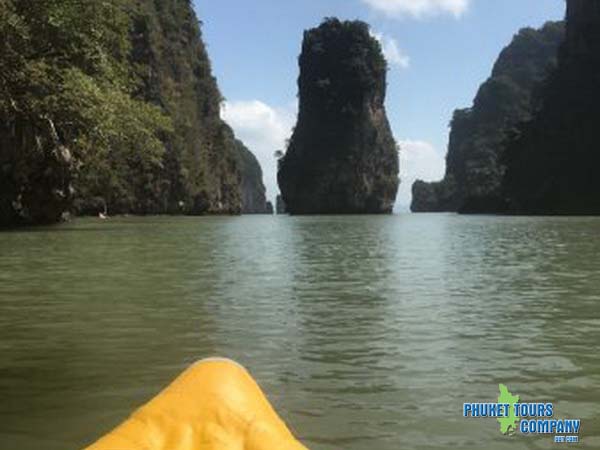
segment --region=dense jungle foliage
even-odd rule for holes
[[[84,2],[77,0],[0,0],[0,179],[0,225],[55,223],[65,214],[131,213],[138,214],[175,213],[179,214],[238,213],[243,209],[238,149],[233,132],[220,118],[221,98],[201,36],[200,25],[189,0],[107,0]]]
[[[0,221],[5,224],[25,221],[37,223],[54,222],[79,199],[97,197],[109,202],[113,199],[130,203],[152,188],[156,173],[160,171],[164,148],[160,139],[173,131],[171,121],[159,108],[134,97],[135,79],[129,68],[128,57],[131,48],[128,37],[129,19],[120,1],[84,2],[53,0],[0,0],[0,91]]]

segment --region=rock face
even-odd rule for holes
[[[522,125],[507,147],[507,168],[505,188],[509,212],[520,214],[600,214],[600,178],[597,173],[600,162],[600,126],[600,22],[600,0],[567,0],[567,27],[566,40],[560,51],[558,67],[542,89],[540,106],[530,121]]]
[[[153,0],[85,2],[60,2],[48,0],[2,0],[0,8],[0,35],[4,36],[0,50],[0,226],[57,222],[65,212],[96,214],[104,210],[110,214],[236,214],[242,211],[242,203],[237,149],[233,132],[220,118],[221,98],[202,39],[200,27],[190,0]],[[94,24],[95,33],[90,33],[90,24]]]
[[[286,206],[281,195],[277,195],[276,202],[276,214],[278,215],[282,215],[287,214]]]
[[[247,149],[241,141],[236,140],[237,153],[238,157],[238,165],[241,175],[242,210],[242,214],[273,214],[273,207],[266,199],[266,189],[263,183],[263,174],[259,162],[251,151]]]
[[[529,119],[534,108],[532,99],[536,90],[555,66],[559,47],[564,37],[564,26],[562,22],[552,22],[537,30],[527,28],[520,31],[514,38],[511,44],[503,50],[494,66],[491,77],[480,87],[472,107],[455,111],[451,124],[446,174],[442,181],[434,183],[418,181],[413,185],[413,198],[411,209],[415,212],[450,212],[479,213],[496,212],[504,208],[505,202],[502,187],[505,165],[502,159],[504,144],[512,129],[520,122]]]
[[[202,38],[199,22],[189,0],[158,1],[152,0],[141,0],[131,12],[133,30],[131,38],[133,43],[132,60],[143,83],[138,95],[150,102],[161,106],[173,120],[174,132],[165,142],[164,170],[161,175],[160,189],[153,198],[146,199],[146,208],[138,213],[234,214],[241,213],[240,175],[236,166],[237,149],[233,132],[220,118],[220,104],[222,100]]]
[[[280,160],[278,182],[288,212],[292,214],[319,214],[390,213],[394,205],[399,183],[398,175],[399,171],[398,151],[387,119],[384,105],[387,67],[380,45],[370,34],[368,25],[362,22],[341,22],[336,19],[326,19],[319,27],[305,32],[300,62],[298,122],[286,153]]]

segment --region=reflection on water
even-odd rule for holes
[[[551,437],[503,437],[494,421],[463,420],[460,412],[464,401],[495,401],[498,383],[504,383],[523,400],[555,401],[556,416],[583,419],[581,448],[600,448],[600,308],[600,219],[463,217],[452,215],[407,215],[391,217],[356,217],[130,218],[101,223],[89,219],[50,229],[0,233],[0,449],[40,450],[77,449],[111,428],[196,359],[217,354],[232,357],[249,367],[292,428],[313,449],[465,449],[554,448]]]

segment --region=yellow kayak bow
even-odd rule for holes
[[[308,450],[298,442],[274,410],[258,385],[244,368],[233,361],[221,359],[203,360],[190,367],[160,394],[136,412],[124,423],[86,450]]]

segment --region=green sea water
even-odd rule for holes
[[[600,218],[561,218],[466,217],[442,214],[357,217],[122,218],[105,221],[83,219],[55,227],[0,233],[0,450],[77,450],[107,432],[198,359],[218,355],[233,358],[248,367],[297,436],[313,450],[484,449],[488,450],[557,448],[551,436],[502,436],[496,420],[462,418],[463,402],[496,402],[500,382],[523,401],[553,402],[556,417],[582,419],[581,441],[575,448],[600,449]]]

